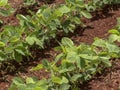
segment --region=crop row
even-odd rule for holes
[[[73,41],[68,38],[64,37],[61,41],[59,49],[57,49],[61,51],[61,53],[57,55],[55,59],[51,62],[50,62],[47,60],[43,60],[42,64],[40,64],[30,70],[34,71],[37,70],[45,69],[45,71],[49,73],[49,79],[43,78],[40,80],[30,77],[26,77],[26,80],[18,77],[14,78],[13,82],[10,87],[9,90],[23,90],[21,89],[28,90],[80,90],[80,86],[83,82],[91,79],[97,73],[101,73],[101,71],[107,67],[111,67],[112,66],[111,61],[113,59],[120,58],[120,48],[116,43],[116,42],[120,42],[120,26],[118,26],[117,29],[113,29],[109,31],[110,35],[107,39],[103,40],[104,39],[96,38],[95,40],[91,45],[87,45],[83,43],[77,46],[74,45]]]
[[[67,33],[69,32],[73,32],[77,25],[78,27],[79,25],[86,26],[82,23],[81,18],[83,17],[90,18],[92,17],[90,13],[88,13],[95,10],[98,8],[97,3],[101,1],[99,0],[91,0],[86,3],[85,4],[84,0],[75,0],[77,1],[69,0],[65,0],[66,3],[61,5],[45,5],[41,6],[39,10],[36,13],[32,12],[31,11],[31,15],[24,16],[22,15],[17,15],[17,17],[20,21],[20,25],[16,26],[14,26],[6,25],[2,27],[2,30],[0,34],[0,61],[9,60],[11,60],[22,61],[22,57],[25,56],[32,56],[29,50],[30,47],[33,46],[37,45],[40,48],[44,48],[45,41],[46,42],[50,42],[48,41],[56,37],[56,35],[60,33],[61,32]],[[1,0],[0,2],[0,6],[4,6],[7,4],[7,0]],[[102,6],[108,3],[110,3],[111,2],[107,0],[105,3],[104,0],[100,2],[102,2]]]
[[[17,15],[17,17],[20,21],[20,25],[16,26],[5,25],[2,29],[1,33],[0,34],[0,59],[1,61],[10,60],[22,61],[22,57],[25,56],[32,56],[29,50],[30,47],[34,47],[36,45],[40,48],[44,48],[45,43],[54,38],[56,38],[56,36],[62,32],[65,33],[74,32],[75,27],[80,25],[84,27],[85,25],[82,23],[81,18],[85,17],[86,18],[90,18],[93,16],[89,13],[103,7],[104,5],[108,4],[119,3],[119,0],[69,0],[65,0],[65,4],[57,5],[45,5],[41,6],[39,10],[35,13],[30,11],[31,15],[24,16],[22,15]],[[103,68],[112,66],[110,60],[111,59],[120,57],[120,47],[114,42],[120,42],[120,23],[118,23],[117,30],[115,29],[109,31],[109,33],[113,33],[105,40],[97,38],[96,39],[91,45],[87,45],[83,43],[78,46],[75,46],[73,42],[68,38],[64,37],[61,41],[59,49],[61,52],[60,54],[56,56],[55,61],[54,59],[51,63],[47,60],[43,60],[43,63],[38,65],[38,66],[33,68],[32,70],[36,70],[45,69],[48,73],[49,71],[50,75],[48,79],[43,78],[42,80],[37,80],[39,79],[29,77],[25,80],[20,78],[15,78],[10,88],[10,90],[43,90],[79,90],[79,85],[85,81],[90,79],[98,72],[100,73]],[[0,6],[4,6],[7,4],[7,0],[1,0],[0,2]]]

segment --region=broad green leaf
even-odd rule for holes
[[[31,37],[29,35],[26,39],[26,41],[29,45],[33,45],[35,43],[34,38],[35,37]]]
[[[5,43],[1,41],[0,42],[0,47],[5,47]]]
[[[101,39],[96,39],[93,43],[93,45],[100,47],[105,47],[106,41]]]
[[[92,16],[89,12],[85,11],[81,11],[81,14],[85,17],[90,19],[91,17],[92,19]]]
[[[66,13],[70,12],[70,8],[65,5],[64,5],[62,6],[61,6],[58,10],[64,14],[65,13]]]
[[[79,57],[76,62],[78,68],[81,69],[85,68],[85,60]]]
[[[15,60],[18,62],[22,61],[22,57],[24,57],[22,55],[15,51],[14,50],[14,55],[13,55]]]
[[[115,34],[113,34],[109,36],[109,42],[112,42],[113,44],[113,42],[118,40],[119,42],[120,38],[118,35]]]
[[[100,58],[99,56],[100,60],[108,60],[112,57],[108,56],[100,56]]]
[[[72,83],[73,82],[76,82],[78,79],[82,77],[82,75],[80,74],[74,74],[71,78]]]
[[[26,41],[29,45],[33,45],[35,43],[41,47],[43,48],[43,42],[36,37],[34,36],[28,36],[26,39]]]
[[[111,67],[112,65],[110,61],[108,60],[102,60],[102,61],[105,65],[107,67]]]
[[[21,20],[28,21],[29,21],[28,18],[27,18],[24,16],[19,14],[18,16],[17,14],[17,18]]]
[[[19,38],[15,36],[13,36],[10,40],[10,42],[14,43],[20,40],[19,39]]]
[[[81,23],[80,18],[76,17],[73,17],[71,20],[71,21],[77,23],[75,24],[80,24]]]
[[[52,77],[52,82],[59,84],[68,83],[68,82],[67,78],[63,77],[62,78],[55,76]]]
[[[107,51],[111,53],[112,52],[119,53],[120,51],[120,49],[117,45],[106,43],[106,48],[109,50]]]
[[[35,37],[34,40],[38,46],[39,45],[41,48],[45,48],[43,46],[43,42]]]
[[[8,2],[8,0],[0,0],[0,6],[5,6]]]
[[[59,77],[55,76],[51,78],[53,83],[62,84],[62,79]]]
[[[39,70],[43,69],[44,65],[43,67],[43,64],[38,64],[37,66],[32,68],[31,70]]]
[[[61,82],[64,83],[68,83],[69,82],[67,78],[63,76]]]
[[[24,5],[34,5],[35,4],[35,0],[24,0]]]
[[[8,47],[7,47],[4,49],[6,53],[12,53],[14,51],[14,47],[10,46]]]
[[[13,82],[14,84],[20,86],[18,85],[23,85],[24,84],[24,80],[22,78],[16,77],[13,79]]]
[[[4,24],[3,23],[3,20],[0,20],[0,25]]]
[[[70,62],[75,62],[80,58],[77,54],[76,52],[70,52],[68,53],[67,54],[66,59],[72,61]]]
[[[100,57],[96,56],[87,54],[79,54],[80,57],[84,59],[91,60],[96,60]]]
[[[116,34],[119,35],[120,33],[118,30],[114,29],[107,31],[112,34]]]
[[[51,68],[50,67],[50,62],[49,64],[48,59],[47,61],[46,59],[42,61],[43,66],[47,69]]]
[[[9,89],[10,90],[17,90],[15,89],[22,90],[27,90],[26,87],[25,83],[24,85],[24,80],[18,77],[15,77],[13,80],[13,82]]]
[[[26,84],[30,84],[30,83],[34,84],[36,82],[32,79],[34,78],[28,77],[27,76],[26,83]]]
[[[16,52],[24,56],[25,56],[25,55],[24,51],[23,51],[19,49],[15,49]]]
[[[41,86],[46,86],[46,84],[48,88],[48,83],[49,83],[47,79],[41,79],[43,80],[39,80],[36,85],[40,86],[43,87]]]
[[[61,67],[59,71],[59,73],[63,73],[75,70],[76,66],[75,67],[74,63],[71,63],[74,61],[66,60],[62,60]]]
[[[8,16],[14,13],[16,11],[12,8],[10,8],[6,10],[2,9],[0,9],[0,15],[4,16]]]
[[[60,85],[60,86],[59,90],[69,90],[70,86],[69,84],[64,84]]]
[[[64,55],[63,53],[59,54],[55,57],[55,63],[56,63],[62,59]]]
[[[62,39],[61,43],[62,41],[62,45],[69,47],[75,46],[74,45],[74,44],[72,40],[66,37],[62,38]]]

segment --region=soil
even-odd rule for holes
[[[91,44],[93,41],[95,37],[103,38],[103,39],[107,38],[108,34],[108,30],[109,30],[115,27],[117,22],[117,18],[120,17],[120,5],[115,5],[111,8],[107,6],[102,10],[100,11],[96,11],[95,13],[91,13],[93,14],[93,18],[89,20],[87,19],[83,19],[83,21],[86,25],[87,27],[83,29],[84,28],[79,27],[76,29],[74,34],[70,34],[69,37],[74,41],[76,45],[83,43]],[[19,64],[14,62],[9,63],[9,66],[7,65],[5,61],[3,65],[7,67],[0,67],[0,90],[7,90],[11,83],[13,78],[17,76],[23,77],[30,76],[36,76],[40,79],[44,77],[48,77],[49,75],[49,74],[44,72],[44,70],[32,72],[30,69],[40,63],[41,63],[42,59],[47,59],[50,61],[54,59],[54,57],[60,52],[55,51],[54,48],[57,44],[53,45],[51,45],[45,49],[43,50],[36,50],[36,52],[33,52],[35,57],[35,59],[34,60],[30,59],[29,60]],[[113,66],[112,68],[105,69],[103,73],[100,75],[95,76],[92,80],[88,81],[81,85],[81,90],[118,90],[118,88],[120,85],[120,61],[118,60],[112,60]],[[24,9],[21,10],[21,6],[23,2],[23,0],[9,0],[9,2],[12,6],[13,7],[17,9],[16,14],[19,13],[23,13],[24,11]],[[19,21],[16,18],[14,14],[8,17],[0,17],[4,22],[5,24],[18,25]],[[64,0],[57,0],[53,2],[59,4],[64,2]],[[9,67],[13,67],[15,69],[11,70]],[[42,3],[44,3],[43,1],[41,0]],[[82,30],[82,34],[81,32]]]

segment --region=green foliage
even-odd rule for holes
[[[111,30],[108,32],[112,33],[107,40],[96,38],[92,45],[87,45],[83,43],[77,46],[75,46],[72,40],[66,37],[62,38],[60,45],[59,50],[62,50],[61,53],[56,56],[55,60],[51,61],[53,62],[46,61],[48,60],[43,60],[42,64],[37,65],[36,67],[32,68],[32,70],[37,70],[46,69],[44,70],[50,73],[50,75],[48,79],[44,79],[36,81],[33,81],[33,79],[29,77],[28,77],[25,82],[23,79],[23,82],[18,84],[15,82],[18,82],[19,78],[16,81],[16,78],[14,79],[12,84],[10,88],[10,90],[15,90],[12,88],[15,88],[19,90],[21,90],[21,88],[24,88],[26,90],[29,88],[28,83],[24,83],[28,81],[32,83],[31,86],[34,86],[30,89],[32,90],[36,90],[36,86],[37,88],[39,85],[40,90],[74,90],[73,89],[78,90],[79,88],[79,84],[92,78],[96,73],[101,72],[102,69],[107,67],[111,67],[112,66],[110,60],[112,58],[120,58],[120,49],[114,42],[119,40],[113,37],[111,39],[111,35],[118,35],[118,37],[120,37],[120,33],[116,30]],[[37,83],[44,81],[42,80],[46,81],[41,85],[41,83]],[[43,86],[47,87],[44,89],[42,86]],[[24,87],[25,86],[27,87]]]
[[[25,44],[24,39],[22,35],[24,33],[24,29],[23,29],[19,27],[9,26],[5,26],[4,29],[5,30],[0,33],[0,54],[1,52],[0,57],[0,61],[12,59],[19,61],[23,60],[22,59],[22,56],[25,56],[30,55],[28,51],[28,47],[26,43]]]
[[[49,7],[46,5],[42,6],[32,17],[28,16],[18,15],[17,16],[20,21],[20,25],[24,28],[26,29],[27,33],[30,33],[27,38],[26,41],[29,45],[33,45],[35,44],[43,48],[45,42],[51,40],[49,39],[55,38],[58,33],[59,35],[59,32],[63,32],[67,33],[70,32],[74,32],[75,26],[83,23],[80,20],[81,17],[91,18],[92,17],[90,13],[87,11],[85,6],[83,2],[83,0],[82,0],[78,2],[75,1],[74,4],[73,3],[70,7],[70,1],[66,1],[66,4],[61,5],[57,6],[49,6]],[[38,44],[36,41],[36,39],[39,42]],[[29,29],[31,31],[28,31]]]
[[[33,5],[37,2],[35,0],[24,0],[24,5]]]
[[[8,3],[8,0],[1,0],[0,3],[0,15],[5,16],[7,16],[11,14],[15,11]]]
[[[42,90],[76,90],[80,89],[78,84],[82,83],[87,80],[91,79],[97,72],[101,72],[101,69],[112,66],[110,60],[112,58],[119,58],[120,56],[120,48],[114,43],[117,42],[115,41],[120,42],[120,27],[118,24],[117,29],[118,30],[114,29],[109,31],[109,33],[112,33],[107,40],[96,38],[92,45],[80,44],[79,46],[75,46],[73,42],[73,41],[68,38],[64,37],[61,42],[59,48],[62,52],[58,55],[56,57],[52,62],[46,61],[48,60],[43,60],[42,64],[40,64],[32,69],[33,70],[37,70],[44,69],[48,72],[50,73],[50,77],[47,79],[37,80],[39,79],[29,77],[25,79],[22,79],[17,77],[14,79],[12,84],[9,90]],[[87,3],[84,3],[84,0],[65,0],[66,3],[58,6],[51,6],[45,5],[41,7],[38,11],[31,16],[29,16],[17,15],[17,16],[20,21],[20,26],[13,27],[11,26],[5,26],[0,34],[0,59],[1,61],[6,60],[15,60],[20,61],[22,60],[22,56],[26,56],[30,55],[29,50],[28,52],[29,47],[34,46],[32,45],[37,45],[41,48],[45,48],[44,47],[45,42],[56,37],[56,35],[62,32],[66,33],[70,32],[74,32],[75,27],[78,25],[83,25],[83,24],[80,19],[83,17],[88,18],[88,19],[92,17],[90,13],[88,13],[102,7],[107,4],[116,3],[120,2],[119,1],[111,0],[91,0]],[[34,3],[34,0],[33,1],[29,0],[26,0],[26,5],[30,5]],[[5,0],[1,0],[1,6],[5,6],[6,5],[6,1]]]
[[[8,2],[8,0],[1,0],[0,3],[0,7],[3,6],[5,6]]]
[[[90,18],[92,17],[88,10],[90,7],[91,6],[95,8],[96,10],[96,4],[99,0],[98,1],[94,1],[94,0],[87,3],[84,3],[84,0],[75,0],[77,1],[69,0],[65,0],[66,3],[61,5],[55,6],[51,6],[45,5],[41,7],[40,8],[37,12],[32,14],[32,16],[26,15],[28,16],[18,15],[17,16],[17,17],[20,21],[20,25],[15,27],[9,26],[5,26],[5,29],[3,26],[3,32],[0,34],[1,38],[0,45],[1,49],[0,50],[2,54],[1,55],[1,60],[16,59],[19,61],[22,59],[22,56],[26,56],[31,55],[27,52],[29,52],[27,49],[32,46],[36,45],[40,47],[38,48],[44,48],[45,41],[46,42],[50,42],[48,41],[56,37],[56,35],[60,33],[61,32],[67,33],[70,32],[74,32],[74,29],[79,25],[83,25],[83,24],[80,19],[83,17]],[[6,0],[1,0],[1,6],[6,6],[8,9],[7,2]],[[7,16],[9,13],[1,9],[1,14]],[[26,0],[25,2],[29,4],[30,4],[36,1],[34,1]],[[16,50],[14,49],[19,46],[23,49]],[[106,45],[109,47],[114,47],[111,45]],[[114,38],[113,39],[111,35],[111,38],[114,42]],[[13,32],[12,33],[12,34],[9,33]],[[25,52],[22,51],[26,50],[25,51]],[[116,37],[115,35],[113,36]],[[102,0],[101,2],[103,2]]]

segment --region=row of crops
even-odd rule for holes
[[[3,25],[1,29],[0,38],[0,60],[1,62],[13,60],[19,62],[23,61],[23,56],[28,57],[32,57],[30,50],[31,47],[40,49],[44,49],[45,45],[52,39],[56,40],[57,35],[62,32],[64,35],[64,33],[68,34],[70,32],[74,33],[75,28],[78,26],[86,27],[86,25],[82,22],[82,18],[88,18],[88,19],[92,18],[91,12],[93,12],[96,10],[102,9],[105,5],[110,4],[116,4],[120,3],[120,1],[118,0],[65,0],[65,4],[55,5],[50,5],[46,4],[40,7],[38,11],[37,12],[29,11],[31,15],[27,15],[25,16],[20,14],[16,16],[20,21],[19,25],[15,26],[7,25]],[[120,56],[120,49],[116,42],[120,42],[120,21],[118,18],[118,24],[116,28],[109,31],[110,35],[106,40],[100,39],[101,38],[96,38],[94,42],[90,45],[87,45],[83,43],[77,46],[75,45],[74,44],[72,40],[66,37],[62,38],[61,42],[58,41],[59,45],[60,45],[57,49],[61,51],[61,53],[57,55],[55,59],[51,62],[47,60],[43,60],[43,63],[31,69],[36,70],[45,69],[48,73],[49,71],[50,75],[48,79],[43,78],[42,80],[37,80],[39,79],[29,77],[25,80],[20,78],[15,78],[10,88],[10,90],[17,90],[15,89],[21,90],[25,89],[26,90],[79,90],[79,85],[83,83],[83,82],[92,78],[96,73],[101,72],[102,69],[107,67],[111,67],[112,66],[110,60],[114,58],[119,58]],[[8,7],[8,1],[6,0],[1,0],[0,2],[0,6],[6,8]],[[30,3],[32,2],[28,0],[27,2],[26,0],[26,5],[28,4],[30,5],[36,3]],[[3,16],[6,11],[7,13],[7,8],[4,12],[0,12]],[[2,25],[2,20],[1,23]]]
[[[29,77],[26,78],[26,80],[18,77],[14,78],[13,82],[10,88],[10,90],[15,90],[16,88],[19,90],[24,90],[22,89],[29,90],[80,90],[80,86],[83,82],[91,79],[96,73],[100,73],[101,71],[102,70],[107,67],[112,67],[110,59],[111,60],[116,58],[120,58],[120,47],[114,43],[116,42],[114,41],[120,42],[120,32],[118,28],[116,29],[111,30],[108,32],[112,34],[105,40],[97,38],[91,45],[87,45],[83,43],[77,46],[68,38],[64,37],[61,41],[61,43],[59,49],[61,52],[61,53],[57,55],[55,59],[51,62],[50,62],[47,60],[43,60],[42,64],[39,64],[35,67],[31,69],[32,71],[45,69],[45,71],[50,73],[50,75],[48,79],[42,78],[44,79],[39,80],[35,78]]]

